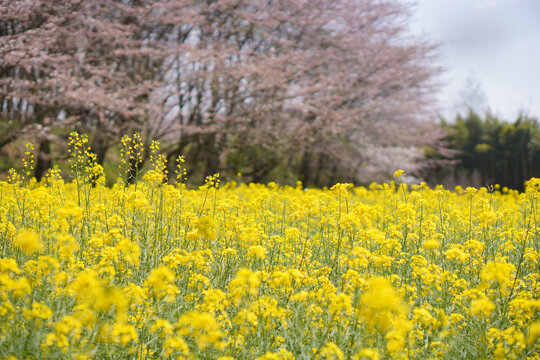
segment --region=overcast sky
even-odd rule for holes
[[[411,27],[414,32],[423,34],[433,41],[442,43],[440,63],[446,70],[442,77],[443,83],[447,84],[441,93],[441,104],[444,115],[453,117],[463,100],[463,91],[467,82],[472,80],[480,89],[476,94],[483,92],[485,96],[485,103],[492,111],[513,122],[518,112],[522,110],[533,116],[540,117],[540,0],[416,0],[416,11]],[[482,106],[481,96],[471,100],[474,105]]]

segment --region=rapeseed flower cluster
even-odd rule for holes
[[[209,176],[204,186],[191,190],[182,184],[170,185],[164,182],[166,168],[157,143],[152,143],[150,175],[139,176],[144,150],[139,136],[122,138],[122,175],[114,186],[107,188],[85,137],[73,134],[70,144],[74,181],[66,183],[55,169],[40,183],[13,172],[9,182],[0,182],[0,358],[79,359],[124,358],[151,359],[452,359],[461,358],[540,359],[540,232],[539,191],[540,179],[530,179],[523,194],[507,189],[430,189],[424,184],[407,186],[399,181],[404,172],[396,171],[394,182],[361,187],[339,184],[330,189],[305,189],[301,186],[220,183],[219,176]],[[178,174],[185,175],[180,158]],[[25,165],[31,167],[31,151]]]

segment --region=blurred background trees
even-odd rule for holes
[[[160,83],[160,69],[165,57],[165,41],[154,41],[153,36],[161,28],[152,22],[151,11],[142,5],[129,4],[119,1],[49,1],[31,0],[11,1],[0,2],[0,110],[2,118],[3,134],[1,142],[2,148],[24,134],[38,144],[38,158],[48,164],[65,154],[67,134],[72,130],[87,133],[91,138],[93,151],[97,154],[99,162],[103,162],[110,146],[117,142],[122,133],[142,129],[152,114],[155,106],[150,98]],[[40,178],[48,166],[36,168],[36,178]],[[56,146],[56,154],[51,154],[51,145]]]
[[[482,115],[470,109],[466,115],[458,115],[453,122],[442,121],[442,125],[450,132],[445,140],[449,142],[447,147],[455,151],[451,157],[454,160],[451,165],[435,167],[426,172],[425,176],[429,178],[432,184],[441,183],[450,186],[460,184],[464,186],[488,186],[497,184],[519,190],[524,190],[524,182],[532,177],[540,177],[540,123],[538,119],[524,114],[519,115],[514,122],[507,122],[488,112]],[[439,153],[435,157],[442,158]]]
[[[320,185],[382,176],[400,164],[384,163],[386,168],[377,167],[373,154],[381,154],[388,149],[407,148],[411,170],[421,168],[422,151],[417,151],[419,142],[430,144],[438,140],[439,133],[426,121],[437,70],[430,61],[434,49],[430,44],[408,35],[409,6],[397,1],[255,0],[171,0],[121,1],[105,0],[53,2],[49,1],[5,0],[0,3],[0,96],[2,123],[1,150],[24,134],[26,139],[38,141],[38,157],[50,160],[45,165],[61,161],[69,128],[88,133],[100,163],[105,162],[109,151],[124,133],[140,131],[146,145],[153,139],[159,139],[171,165],[177,155],[186,154],[188,170],[194,179],[219,171],[229,174],[243,173],[247,180],[257,181],[302,179],[306,184]],[[36,174],[39,179],[47,166],[42,166]]]
[[[118,145],[122,135],[140,131],[144,145],[158,139],[172,171],[178,156],[185,155],[189,178],[195,183],[216,172],[231,179],[241,172],[245,181],[294,183],[298,178],[308,185],[330,185],[338,181],[363,183],[386,180],[396,168],[403,168],[411,175],[443,174],[445,170],[441,165],[450,163],[446,144],[458,144],[457,138],[444,138],[446,128],[430,120],[435,112],[433,95],[439,85],[435,81],[439,71],[434,62],[435,46],[408,33],[411,5],[397,0],[208,0],[204,1],[184,0],[90,1],[0,0],[0,167],[8,168],[23,150],[25,141],[35,142],[39,164],[34,175],[39,179],[51,165],[65,163],[68,133],[73,130],[88,134],[91,147],[112,177],[118,159]]]

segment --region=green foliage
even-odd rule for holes
[[[458,162],[443,169],[439,169],[432,174],[439,178],[452,174],[457,177],[471,178],[475,175],[479,177],[480,185],[498,184],[514,189],[523,190],[524,181],[532,177],[540,176],[540,123],[537,118],[527,116],[521,113],[513,123],[508,123],[489,113],[483,117],[470,109],[466,116],[457,115],[454,123],[447,123],[443,121],[443,126],[449,130],[450,134],[447,138],[451,148],[457,151],[453,158]]]

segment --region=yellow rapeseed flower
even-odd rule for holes
[[[260,245],[255,245],[250,247],[249,247],[247,251],[247,256],[250,258],[258,259],[262,260],[266,258],[267,252],[266,248]]]
[[[159,266],[150,272],[145,282],[146,285],[153,289],[157,291],[166,289],[166,286],[171,283],[175,280],[175,275],[172,270],[165,266]]]
[[[335,343],[331,342],[328,342],[320,351],[320,358],[322,359],[326,359],[330,360],[332,359],[339,360],[343,360],[346,358],[345,357],[342,351]]]
[[[161,338],[165,338],[168,336],[172,335],[174,328],[172,324],[167,320],[163,319],[157,319],[154,324],[150,327],[150,331],[157,334]]]
[[[166,338],[163,344],[163,350],[164,348],[163,356],[167,357],[175,353],[179,353],[189,358],[190,352],[189,347],[185,340],[180,336],[172,336]],[[183,359],[182,355],[179,359]]]
[[[246,292],[251,295],[255,295],[258,291],[260,283],[260,279],[257,273],[245,268],[241,268],[237,273],[235,278],[229,282],[229,292],[236,305],[238,304]]]
[[[432,250],[437,248],[440,247],[440,242],[435,239],[431,239],[423,241],[422,245],[424,249],[428,250]]]
[[[504,284],[512,279],[515,271],[515,265],[504,262],[499,262],[489,261],[485,266],[481,273],[481,278],[486,281],[496,281],[500,283],[500,284]]]
[[[225,344],[220,340],[225,334],[221,329],[213,315],[209,313],[205,312],[190,311],[180,316],[177,325],[179,335],[186,336],[192,336],[199,349],[203,350],[207,347],[211,345],[217,348],[222,348]]]
[[[132,342],[136,343],[138,340],[138,334],[134,326],[126,323],[121,322],[119,323],[115,323],[112,327],[110,334],[110,340],[113,342],[118,343],[122,345],[126,345]]]
[[[45,320],[51,318],[53,314],[52,310],[46,305],[41,303],[35,302],[34,302],[31,309],[27,309],[23,310],[23,316],[24,316],[26,320],[37,319],[41,319]]]
[[[361,302],[363,307],[361,311],[362,316],[366,322],[382,330],[386,330],[392,327],[393,319],[398,315],[406,313],[406,308],[388,280],[382,277],[377,277],[369,281],[369,289],[362,297]]]
[[[28,229],[22,229],[16,236],[12,243],[25,253],[29,255],[43,251],[43,245],[38,234],[32,230]]]
[[[353,357],[353,360],[359,360],[367,358],[367,359],[374,360],[379,360],[380,358],[380,354],[378,350],[373,348],[365,348],[361,350]]]
[[[527,341],[527,347],[531,347],[537,343],[540,338],[540,322],[538,321],[537,321],[530,325],[528,332]]]
[[[472,301],[470,309],[472,314],[474,315],[481,316],[485,316],[487,317],[491,315],[493,311],[496,307],[494,303],[486,297],[484,296],[483,296],[479,298]]]
[[[441,359],[453,357],[507,359],[534,358],[538,352],[540,334],[538,293],[540,253],[536,247],[540,179],[530,179],[524,192],[506,189],[469,188],[450,191],[441,186],[431,189],[424,183],[408,186],[403,183],[404,170],[395,171],[393,182],[365,187],[339,183],[329,189],[305,188],[301,182],[296,185],[235,183],[219,186],[219,176],[207,177],[205,186],[194,189],[164,181],[169,168],[155,141],[150,148],[150,173],[139,167],[148,154],[140,134],[124,138],[121,143],[122,179],[111,187],[105,186],[103,171],[90,151],[87,137],[71,134],[69,147],[74,181],[63,181],[57,168],[39,183],[11,172],[7,182],[0,180],[0,337],[2,357],[22,355],[29,358],[102,358],[231,359],[293,360],[294,354],[315,359]],[[184,182],[186,170],[179,158],[177,180]]]
[[[217,226],[215,221],[212,217],[208,216],[203,216],[197,220],[197,232],[199,236],[208,240],[215,240],[217,235],[216,230]]]

